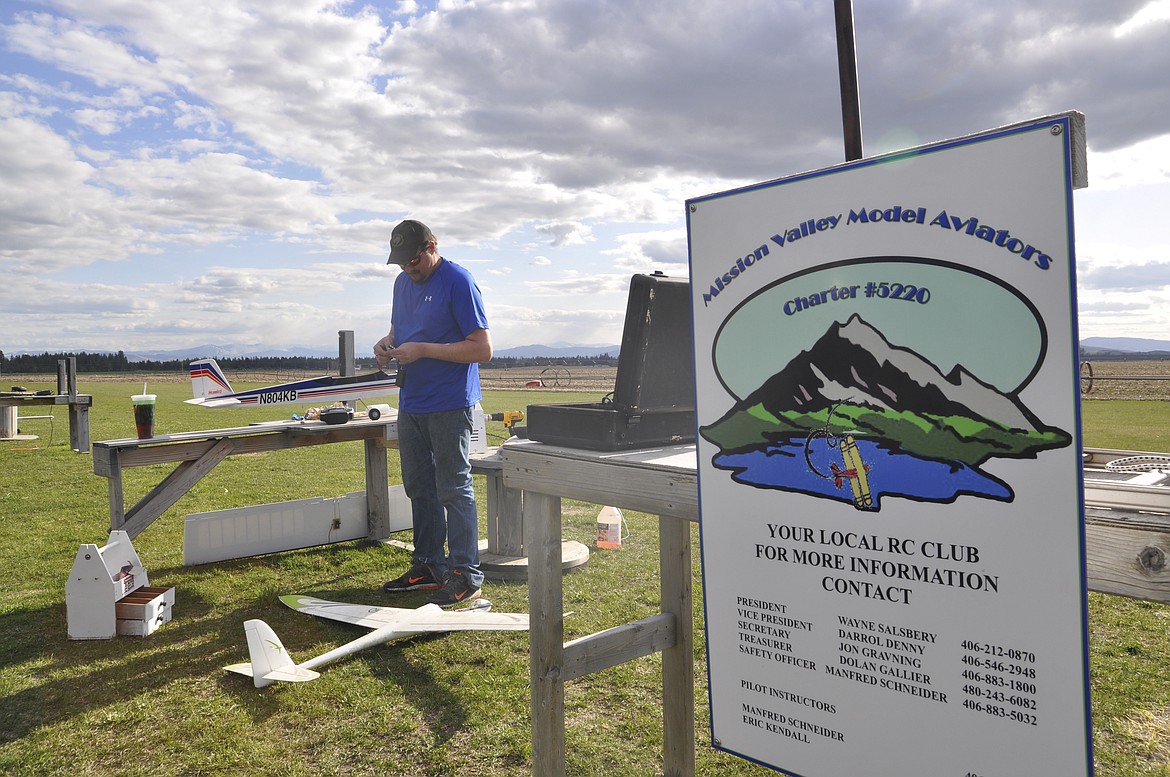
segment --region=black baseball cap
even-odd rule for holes
[[[404,220],[393,229],[390,244],[391,250],[388,259],[387,264],[393,263],[403,265],[416,257],[421,249],[425,247],[434,237],[430,229],[424,224],[415,220]]]

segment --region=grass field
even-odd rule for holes
[[[199,567],[182,565],[182,517],[187,513],[360,490],[364,487],[362,446],[354,443],[229,458],[134,542],[154,585],[176,587],[175,619],[147,638],[71,642],[66,636],[65,582],[79,543],[104,543],[109,524],[106,481],[92,473],[92,458],[69,451],[64,411],[55,420],[28,421],[23,430],[40,436],[36,441],[0,443],[0,699],[0,773],[16,775],[471,775],[493,777],[531,773],[527,635],[490,633],[423,638],[373,649],[330,667],[313,683],[255,689],[247,679],[222,672],[223,666],[246,658],[242,622],[263,617],[298,659],[326,651],[362,632],[287,611],[275,597],[296,592],[358,602],[421,604],[422,593],[389,600],[379,586],[410,562],[406,550],[362,541]],[[1090,626],[1095,747],[1099,776],[1170,775],[1170,607],[1091,593]],[[660,660],[649,657],[568,683],[566,705],[569,773],[579,775],[653,775],[661,772]],[[594,551],[587,567],[564,578],[567,640],[654,613],[658,594],[656,518],[627,512],[631,533],[620,550]],[[1089,446],[1164,451],[1170,448],[1170,404],[1165,401],[1085,401],[1084,436]],[[766,775],[774,772],[717,751],[709,745],[698,538],[694,529],[698,770],[701,775]],[[158,383],[160,433],[272,420],[274,409],[210,411],[183,404],[190,388],[183,382]],[[94,395],[93,440],[133,436],[128,396],[141,390],[139,382],[87,382],[82,375],[80,391]],[[485,398],[485,411],[523,410],[531,401],[595,401],[599,392],[569,389],[554,394],[494,387]],[[597,506],[565,501],[565,538],[593,544]],[[489,583],[484,592],[500,610],[525,611],[526,583]],[[169,471],[170,465],[128,470],[124,475],[127,501],[133,503]],[[53,387],[49,378],[21,381],[30,389]],[[503,439],[504,429],[493,422],[488,438]],[[391,482],[398,480],[396,456],[390,455]]]

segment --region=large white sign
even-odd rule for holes
[[[714,746],[798,776],[831,777],[854,774],[947,777],[1090,774],[1091,759],[1073,263],[1072,163],[1084,117],[1064,114],[945,143],[688,201],[696,364],[701,530],[712,730]]]

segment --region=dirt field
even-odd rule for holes
[[[1090,359],[1081,364],[1081,383],[1082,397],[1087,400],[1106,400],[1113,399],[1170,401],[1170,360],[1154,361],[1094,361]],[[1143,376],[1151,379],[1142,381]]]
[[[480,369],[481,384],[484,389],[503,389],[524,388],[529,382],[540,380],[542,389],[556,391],[582,391],[603,394],[613,390],[616,377],[617,367],[567,366],[557,367],[530,367],[510,369]]]

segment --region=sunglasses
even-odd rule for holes
[[[426,246],[423,246],[417,251],[415,257],[406,262],[399,263],[399,266],[403,268],[413,268],[418,266],[422,261],[426,251]]]

